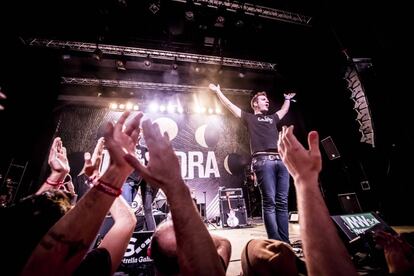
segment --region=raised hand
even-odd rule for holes
[[[149,120],[145,120],[142,125],[144,136],[149,153],[149,161],[147,166],[142,165],[133,155],[126,155],[125,158],[131,166],[138,170],[145,180],[152,185],[163,189],[167,192],[169,188],[173,189],[175,184],[182,181],[178,159],[172,147],[167,133],[161,134],[159,126],[153,123]]]
[[[215,92],[221,91],[220,90],[220,85],[215,85],[211,83],[210,85],[209,83],[209,89]]]
[[[115,125],[108,123],[105,130],[105,144],[110,154],[111,159],[110,166],[118,170],[120,174],[124,176],[128,176],[134,170],[125,160],[123,155],[128,154],[135,156],[135,150],[136,144],[138,140],[140,130],[139,125],[143,114],[140,112],[132,119],[127,123],[125,123],[129,115],[129,112],[124,112]]]
[[[308,140],[309,150],[306,150],[293,134],[293,126],[288,126],[290,127],[283,126],[282,130],[279,134],[278,146],[279,152],[292,177],[296,180],[303,178],[316,176],[317,177],[322,168],[321,154],[319,148],[319,134],[315,131],[311,131],[308,135]]]
[[[293,99],[296,94],[297,93],[292,93],[294,92],[290,93],[284,94],[284,98],[288,100]]]
[[[85,152],[84,157],[84,165],[82,170],[79,174],[79,175],[84,174],[89,177],[89,178],[94,179],[99,176],[99,168],[102,161],[103,155],[104,145],[105,141],[103,137],[102,137],[98,139],[98,140],[93,153],[92,156],[89,152]]]
[[[405,275],[405,273],[413,268],[414,266],[413,248],[404,240],[400,236],[396,236],[391,234],[384,231],[380,231],[375,233],[374,238],[375,242],[383,248],[384,252],[384,256],[386,260],[389,271],[388,273]]]
[[[63,178],[69,173],[70,169],[69,163],[67,158],[66,149],[67,148],[63,147],[62,142],[60,137],[56,137],[53,142],[49,153],[48,163],[51,169],[53,175],[54,174],[59,175]]]
[[[64,182],[64,181],[70,170],[69,162],[68,161],[66,152],[66,148],[62,146],[62,142],[60,137],[56,137],[53,141],[52,145],[49,152],[48,163],[50,167],[51,171],[50,175],[48,177],[40,188],[36,192],[36,194],[40,194],[47,190],[60,188]]]

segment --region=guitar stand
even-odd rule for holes
[[[217,229],[217,226],[209,220],[206,218],[205,217],[203,221],[206,225],[208,229],[210,225],[211,226],[215,229]]]

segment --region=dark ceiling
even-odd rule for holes
[[[375,1],[328,1],[318,0],[248,1],[248,3],[300,14],[311,17],[310,27],[261,17],[256,14],[244,15],[245,24],[241,27],[234,26],[239,13],[227,10],[224,14],[226,21],[223,28],[214,26],[214,21],[219,11],[214,5],[197,4],[193,21],[186,20],[184,14],[186,6],[185,1],[165,0],[148,0],[134,1],[130,0],[48,1],[2,1],[0,11],[2,40],[1,47],[3,71],[8,72],[1,76],[2,86],[10,85],[12,90],[16,82],[30,86],[43,80],[50,85],[61,82],[60,77],[83,77],[101,79],[127,80],[142,79],[160,83],[178,81],[165,78],[163,72],[170,64],[160,61],[150,69],[142,68],[142,61],[128,56],[127,71],[121,72],[115,69],[115,56],[106,56],[99,62],[91,60],[89,54],[77,52],[68,61],[59,59],[61,52],[50,49],[36,49],[22,43],[22,39],[38,38],[85,42],[166,50],[269,62],[277,64],[275,71],[249,70],[243,80],[238,77],[238,68],[228,66],[222,75],[190,74],[192,64],[181,63],[179,69],[184,74],[179,83],[194,85],[199,83],[205,86],[210,81],[222,83],[224,87],[255,90],[264,89],[272,91],[276,100],[285,89],[293,89],[298,92],[299,102],[305,103],[301,108],[312,125],[320,125],[326,113],[336,113],[340,120],[349,116],[348,111],[351,104],[344,89],[343,72],[346,63],[343,50],[347,50],[350,57],[367,57],[373,59],[375,69],[381,81],[387,81],[369,98],[374,110],[383,111],[388,107],[384,99],[388,90],[399,83],[403,75],[402,65],[409,48],[404,49],[405,30],[409,25],[404,23],[403,7]],[[59,86],[59,93],[78,93],[75,86]],[[24,76],[23,63],[30,77]],[[48,72],[54,81],[46,81]],[[160,9],[156,12],[150,8],[154,5]],[[211,1],[198,0],[199,4]],[[13,89],[18,93],[25,89]],[[383,123],[377,124],[380,130]],[[212,68],[206,67],[208,73]],[[376,115],[381,118],[387,115]]]

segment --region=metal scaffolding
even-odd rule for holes
[[[192,92],[209,91],[208,87],[201,86],[187,85],[171,84],[165,83],[143,82],[136,81],[118,80],[100,79],[84,78],[66,77],[62,77],[61,84],[86,86],[101,87],[126,88],[148,90],[156,90],[161,92],[163,91],[172,92],[170,91],[179,92],[190,93]],[[253,90],[243,89],[221,88],[224,93],[230,95],[250,95]]]
[[[311,23],[312,17],[296,13],[273,8],[266,7],[243,2],[231,1],[207,0],[194,0],[194,4],[197,5],[205,4],[210,7],[215,8],[223,7],[230,11],[234,12],[240,10],[242,10],[246,15],[257,16],[264,18],[286,22],[310,27]],[[174,0],[172,1],[186,3],[186,0]]]
[[[181,52],[177,52],[153,49],[140,48],[102,44],[71,41],[65,41],[49,39],[32,38],[24,40],[27,45],[35,47],[44,47],[49,48],[93,53],[98,47],[104,54],[117,55],[145,58],[149,56],[153,59],[157,59],[196,63],[202,63],[206,64],[236,67],[241,67],[251,69],[270,71],[276,70],[276,64],[272,63],[224,57],[207,55],[203,55]]]

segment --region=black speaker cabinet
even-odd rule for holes
[[[362,209],[357,196],[356,193],[346,193],[342,194],[338,194],[338,198],[340,202],[341,207],[344,213],[348,214],[361,213],[362,211]]]
[[[334,142],[330,136],[327,137],[321,140],[321,143],[329,159],[329,160],[333,160],[341,157],[341,156]]]
[[[238,220],[231,220],[234,221],[232,222],[237,221],[237,225],[233,226],[234,227],[242,226],[246,226],[247,224],[247,214],[246,209],[245,202],[244,198],[231,198],[227,199],[220,199],[220,219],[222,222],[222,226],[225,227],[231,227],[228,223],[229,219],[230,211],[230,207],[234,212],[234,214],[237,219]]]

